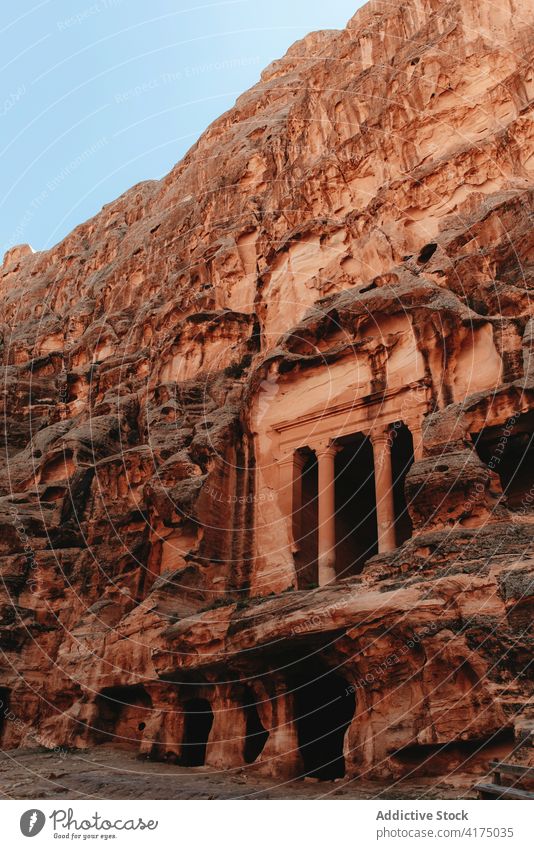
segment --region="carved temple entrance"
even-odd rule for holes
[[[322,412],[320,418],[311,416],[296,421],[279,423],[274,429],[279,435],[279,501],[287,520],[299,587],[304,589],[323,585],[359,573],[368,559],[375,554],[391,552],[411,536],[412,528],[404,493],[404,481],[411,466],[422,454],[422,419],[427,410],[426,392],[415,386],[392,393],[376,407],[369,403]],[[395,419],[395,412],[403,414]]]

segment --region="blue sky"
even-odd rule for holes
[[[0,27],[0,261],[8,246],[29,242],[37,251],[54,245],[75,226],[96,213],[105,204],[142,179],[160,178],[169,171],[210,123],[233,104],[240,93],[258,81],[261,70],[299,38],[312,30],[342,27],[362,4],[357,0],[149,0],[22,0],[2,4]]]

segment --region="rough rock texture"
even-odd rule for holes
[[[334,720],[346,775],[378,778],[451,773],[479,748],[506,755],[516,730],[529,720],[534,514],[532,434],[534,429],[534,321],[530,293],[534,285],[534,0],[410,0],[401,4],[372,0],[342,30],[311,34],[263,72],[261,81],[211,127],[165,179],[137,185],[46,253],[19,246],[6,253],[0,277],[4,433],[0,479],[0,730],[3,748],[33,745],[83,747],[108,743],[150,756],[226,768],[254,762],[265,775],[292,777],[311,770],[304,747],[306,698],[313,714],[318,680],[348,708]],[[298,551],[280,492],[278,432],[320,420],[335,438],[347,433],[333,420],[358,398],[363,421],[375,417],[377,406],[409,426],[421,407],[422,441],[403,483],[411,527],[395,550],[360,554],[357,568],[338,571],[338,582],[317,589],[300,581]]]

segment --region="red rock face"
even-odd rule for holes
[[[265,71],[259,83],[212,126],[165,180],[137,185],[47,253],[17,246],[5,256],[0,281],[5,439],[0,480],[0,690],[2,747],[114,745],[156,757],[223,768],[251,763],[273,777],[444,774],[476,746],[500,741],[528,719],[534,494],[532,438],[534,418],[532,286],[534,279],[534,165],[532,0],[411,0],[402,4],[371,2],[343,30],[311,34]]]

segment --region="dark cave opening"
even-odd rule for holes
[[[481,460],[492,468],[499,476],[507,507],[514,512],[531,512],[534,508],[534,501],[530,495],[533,481],[534,457],[534,413],[529,413],[518,418],[514,424],[506,423],[500,426],[487,428],[472,437],[477,452]]]
[[[422,248],[419,255],[417,260],[419,264],[425,264],[430,261],[430,260],[436,251],[438,247],[437,243],[429,243]]]
[[[408,509],[405,492],[405,484],[407,475],[414,462],[414,447],[412,435],[408,427],[403,424],[392,429],[392,446],[391,450],[395,523],[396,546],[399,546],[412,537],[413,531],[413,524]]]
[[[245,713],[246,727],[246,734],[244,748],[244,759],[247,764],[251,764],[255,762],[262,752],[266,744],[269,734],[262,724],[258,710],[256,698],[251,688],[246,687],[243,701],[243,705]]]
[[[181,762],[184,766],[195,767],[205,765],[208,740],[213,723],[213,713],[210,702],[206,699],[196,698],[185,701],[184,708],[185,720]]]
[[[532,507],[532,498],[529,502],[526,498],[531,489],[533,481],[534,457],[534,433],[522,433],[512,434],[499,471],[503,492],[506,497],[508,507],[514,511],[522,510],[523,505]]]
[[[295,708],[299,748],[304,767],[304,774],[325,781],[343,777],[345,773],[344,740],[346,732],[355,712],[356,703],[354,693],[343,677],[332,671],[325,671],[315,666],[308,671],[307,679],[296,685],[294,690]]]

